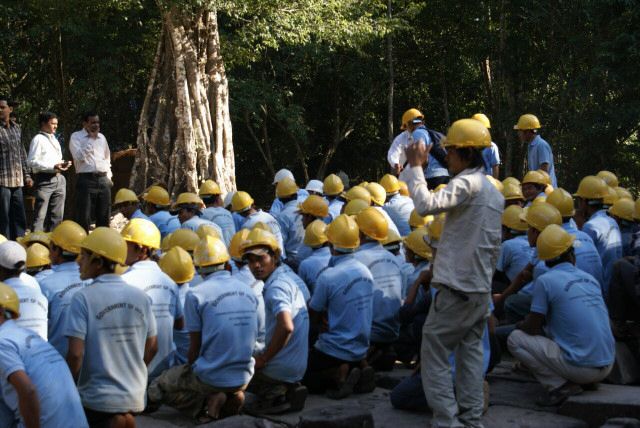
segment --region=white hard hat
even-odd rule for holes
[[[0,245],[0,266],[4,267],[4,268],[13,270],[22,268],[25,264],[27,255],[24,247],[15,241],[6,241]]]
[[[232,199],[235,192],[231,191],[231,192],[226,193],[223,199],[223,204],[224,208],[225,208],[229,207],[232,203]]]
[[[295,182],[295,179],[293,174],[290,170],[286,169],[280,169],[275,175],[274,180],[272,184],[276,184],[282,180],[286,178],[289,178]]]
[[[323,182],[318,180],[313,179],[315,180],[310,180],[307,184],[305,188],[305,190],[315,192],[322,194],[323,192]]]

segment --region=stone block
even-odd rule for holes
[[[300,416],[299,428],[374,428],[374,423],[373,416],[370,411],[359,406],[339,404],[333,406],[305,411]]]
[[[640,428],[640,420],[632,418],[613,418],[606,421],[600,428]]]
[[[527,409],[505,406],[490,406],[488,412],[483,416],[482,420],[484,427],[499,428],[545,428],[549,427],[558,428],[586,428],[588,425],[583,421],[575,418],[564,416],[560,416],[555,413],[538,411]]]
[[[618,417],[633,418],[640,419],[640,387],[600,384],[597,391],[586,391],[579,395],[569,397],[559,408],[558,413],[564,415],[581,419],[587,422],[590,427],[599,427],[609,419]]]

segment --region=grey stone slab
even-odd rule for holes
[[[158,411],[148,415],[141,415],[136,418],[136,424],[137,428],[170,428],[195,427],[194,421],[172,408],[163,405]],[[223,420],[197,426],[203,428],[213,427],[220,428],[282,428],[288,426],[283,424],[260,418],[256,418],[248,415],[241,415],[223,419]]]
[[[626,417],[640,419],[640,387],[634,386],[628,386],[600,384],[598,390],[594,391],[586,391],[579,395],[569,397],[558,410],[559,414],[565,415],[582,419],[588,422],[590,427],[598,427],[603,424],[608,419],[618,417]]]
[[[640,420],[632,418],[613,418],[608,420],[599,428],[640,428]]]
[[[539,406],[535,403],[536,399],[545,393],[544,389],[540,384],[535,381],[524,382],[519,380],[515,380],[500,378],[489,378],[490,394],[489,404],[492,406],[498,405],[515,407],[546,412],[554,412],[556,408],[547,408]]]
[[[332,406],[305,411],[300,416],[300,420],[298,424],[298,428],[350,428],[354,427],[365,428],[374,428],[374,422],[372,413],[368,410],[360,406],[354,406],[346,403],[344,404],[337,404]]]
[[[557,428],[584,428],[588,426],[584,421],[574,418],[563,416],[548,412],[543,412],[527,409],[512,407],[497,405],[499,406],[490,406],[487,412],[482,419],[484,426],[494,428],[546,428],[550,427]]]

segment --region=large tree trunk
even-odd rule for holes
[[[129,186],[138,192],[153,184],[165,185],[172,195],[185,191],[196,191],[200,182],[208,178],[214,179],[224,191],[235,190],[235,169],[228,95],[228,84],[220,48],[216,11],[205,8],[195,14],[182,15],[176,8],[163,9],[163,26],[138,125],[137,154]]]

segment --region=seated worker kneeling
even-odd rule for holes
[[[353,392],[371,392],[375,387],[373,368],[366,366],[365,358],[368,350],[372,319],[373,277],[368,269],[355,258],[354,254],[360,243],[358,226],[352,218],[344,214],[337,217],[327,228],[326,234],[330,245],[332,256],[327,267],[319,276],[314,293],[309,303],[309,310],[311,321],[320,332],[318,339],[309,353],[309,359],[304,382],[312,391],[328,389],[328,397],[336,399],[345,398]],[[322,320],[325,312],[327,316],[327,324]]]
[[[238,414],[244,402],[244,391],[253,374],[255,361],[252,356],[257,334],[257,311],[258,302],[251,288],[231,276],[228,252],[222,240],[207,235],[199,242],[194,251],[194,263],[204,281],[189,291],[185,303],[186,326],[190,336],[188,364],[172,367],[150,384],[148,391],[149,400],[157,403],[161,402],[181,410],[201,423],[227,416]]]
[[[302,410],[307,394],[307,389],[299,384],[304,375],[307,366],[309,322],[305,299],[301,289],[287,273],[280,259],[280,249],[277,239],[272,233],[256,227],[250,233],[241,248],[243,260],[247,261],[250,269],[256,279],[264,281],[265,324],[266,334],[264,351],[255,357],[256,362],[255,366],[256,372],[247,389],[258,396],[258,401],[246,405],[247,413],[278,413],[290,410]]]
[[[388,232],[388,223],[381,213],[374,207],[369,207],[361,211],[356,217],[356,221],[359,228],[361,245],[355,254],[356,259],[366,266],[374,278],[373,311],[373,317],[371,330],[369,354],[367,358],[369,364],[377,370],[392,370],[396,355],[393,345],[398,340],[400,329],[400,321],[397,315],[402,303],[402,295],[404,278],[400,264],[393,254],[383,248],[381,242],[387,238]]]
[[[51,345],[30,330],[18,326],[15,321],[20,318],[20,303],[16,292],[9,286],[0,282],[0,392],[0,426],[14,426],[13,420],[20,426],[31,426],[52,427],[68,426],[71,421],[75,427],[88,427],[77,390],[65,361]]]
[[[574,237],[555,224],[546,227],[537,239],[538,257],[545,262],[550,270],[537,278],[530,312],[523,322],[517,323],[517,329],[508,337],[508,347],[513,356],[527,366],[550,393],[537,404],[553,406],[560,404],[569,396],[582,392],[582,386],[602,381],[610,373],[614,360],[614,339],[610,330],[608,313],[597,281],[590,275],[575,267],[575,258],[573,245]]]
[[[81,280],[93,279],[92,284],[77,291],[71,300],[64,334],[69,338],[67,362],[78,388],[87,419],[91,426],[125,427],[135,425],[134,414],[144,411],[147,380],[147,367],[157,352],[157,338],[156,323],[148,296],[142,291],[127,284],[115,272],[116,267],[125,263],[127,255],[127,245],[118,232],[106,227],[98,227],[80,243],[81,252],[78,258]]]

